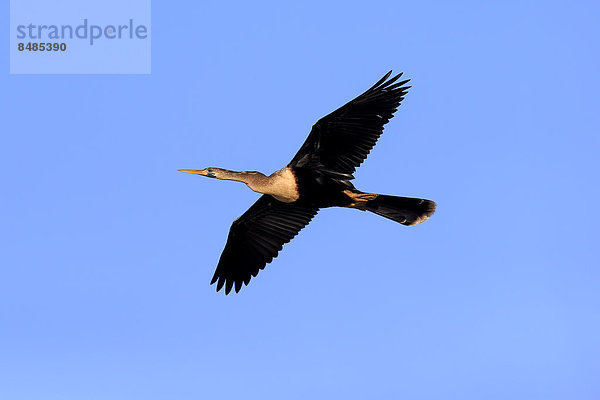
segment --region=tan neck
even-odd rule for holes
[[[249,188],[256,192],[271,195],[277,199],[284,202],[291,202],[297,200],[299,196],[295,178],[291,171],[287,167],[274,173],[268,177],[261,173],[256,171],[234,171],[218,168],[210,168],[209,173],[215,178],[223,180],[229,180],[238,181],[246,183]]]
[[[210,168],[211,172],[214,174],[214,178],[224,180],[230,180],[242,182],[246,183],[249,187],[252,184],[259,184],[265,182],[268,178],[263,174],[256,171],[235,171],[219,168]]]

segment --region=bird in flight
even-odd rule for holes
[[[263,194],[243,215],[233,222],[223,251],[211,282],[218,291],[225,285],[225,295],[235,288],[236,293],[271,262],[286,243],[296,236],[301,229],[307,225],[320,209],[330,207],[347,207],[371,212],[408,226],[413,226],[425,221],[435,212],[436,204],[430,200],[368,193],[357,190],[352,183],[354,170],[364,161],[382,133],[384,126],[393,116],[410,87],[406,85],[410,80],[398,81],[402,73],[391,78],[391,70],[367,91],[315,123],[304,143],[290,162],[283,168],[268,176],[256,171],[234,171],[212,167],[200,170],[179,170],[218,179],[244,182],[253,191]]]

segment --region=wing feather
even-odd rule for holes
[[[298,152],[288,165],[292,167],[302,167],[325,168],[333,173],[348,175],[350,179],[358,166],[362,163],[375,145],[383,130],[384,125],[392,118],[410,86],[406,86],[409,80],[398,81],[402,73],[390,78],[392,71],[390,71],[374,85],[361,95],[318,121],[314,124],[308,137]]]
[[[289,242],[317,214],[319,209],[301,206],[294,203],[283,203],[268,195],[264,195],[232,224],[226,244],[211,282],[211,284],[217,283],[217,292],[224,286],[226,295],[234,288],[237,293],[243,284],[248,285],[252,277],[257,276],[258,272],[274,259],[285,243]]]

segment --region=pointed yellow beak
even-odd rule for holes
[[[182,169],[177,171],[183,172],[195,174],[202,175],[206,176],[208,174],[206,170],[194,170]]]

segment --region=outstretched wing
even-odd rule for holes
[[[376,143],[383,131],[383,127],[392,117],[410,86],[404,86],[409,80],[394,83],[400,78],[402,73],[388,79],[393,71],[390,71],[372,87],[356,98],[330,114],[322,118],[314,125],[307,139],[289,165],[297,167],[309,166],[324,168],[333,172],[351,175],[364,160]]]
[[[217,282],[217,292],[225,285],[225,294],[229,293],[235,283],[235,292],[239,291],[243,283],[248,285],[250,278],[254,276],[277,256],[283,245],[291,240],[318,212],[317,208],[304,207],[291,203],[284,203],[276,200],[269,195],[263,195],[240,217],[234,221],[230,229],[226,245],[210,284]]]

